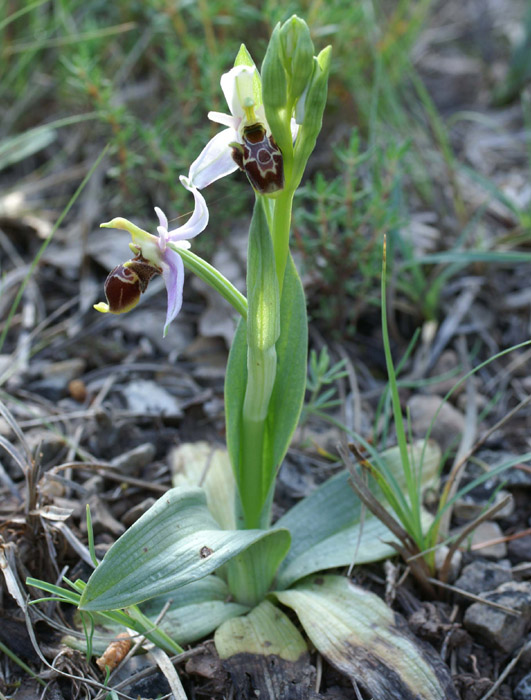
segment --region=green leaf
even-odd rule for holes
[[[248,612],[249,607],[230,601],[230,592],[225,582],[217,576],[211,575],[151,600],[142,605],[142,612],[154,621],[165,608],[165,614],[157,626],[182,645],[188,644],[210,635],[215,630],[225,621]],[[170,606],[166,608],[168,601]]]
[[[208,509],[222,529],[236,529],[235,513],[236,495],[236,486],[230,460],[226,449],[216,447],[204,441],[193,443],[183,443],[173,450],[171,456],[172,482],[173,486],[201,486],[206,493]]]
[[[263,599],[270,588],[280,564],[290,548],[291,538],[287,530],[281,530],[282,537],[268,537],[258,541],[247,549],[231,559],[227,564],[225,569],[230,590],[239,602],[250,606],[255,605]]]
[[[362,504],[348,482],[348,472],[341,472],[328,480],[279,519],[275,525],[289,530],[292,537],[291,549],[281,565],[277,578],[277,588],[286,588],[299,579],[320,570],[351,564],[355,558],[356,563],[364,563],[381,559],[395,553],[394,548],[387,543],[397,540],[383,523],[366,509],[362,520]],[[435,480],[440,460],[440,450],[434,442],[428,442],[425,449],[422,471],[422,484],[424,488]],[[400,460],[400,453],[397,446],[383,452],[380,457],[399,485],[404,486],[405,481]],[[410,448],[411,459],[419,464],[424,444],[420,442]],[[369,483],[372,491],[380,499],[384,497],[372,478]],[[431,518],[426,512],[423,519],[425,525],[429,525]]]
[[[258,459],[258,442],[249,440],[248,445],[253,454],[249,457],[244,450],[242,437],[244,433],[243,410],[248,377],[246,336],[247,332],[245,321],[240,321],[230,352],[225,383],[225,400],[227,431],[227,444],[242,499],[248,498],[252,480],[260,495],[260,504],[247,509],[258,513],[267,501],[279,467],[285,455],[298,422],[303,404],[306,381],[307,351],[307,322],[305,298],[301,282],[291,256],[286,266],[282,297],[280,303],[280,335],[276,343],[277,369],[265,423],[262,446],[262,459],[260,468],[251,469]],[[253,293],[249,292],[249,315],[251,315]],[[268,521],[268,514],[263,514],[262,522]]]
[[[266,656],[275,655],[287,661],[295,662],[307,653],[307,646],[301,634],[285,614],[269,601],[265,600],[244,617],[234,618],[222,624],[215,633],[215,645],[221,659],[226,659],[239,654],[254,654]]]
[[[302,410],[306,385],[308,332],[306,306],[304,291],[296,268],[291,256],[289,256],[285,273],[282,296],[280,304],[280,336],[276,344],[277,358],[277,372],[272,394],[267,422],[267,443],[273,465],[278,469],[286,453],[295,430]],[[276,469],[268,485],[270,487],[276,475]]]
[[[227,446],[236,480],[239,481],[241,459],[240,454],[240,437],[242,433],[242,412],[247,381],[247,324],[242,318],[237,327],[230,351],[227,365],[224,390],[225,400],[226,436]]]
[[[273,246],[267,222],[263,203],[261,198],[257,198],[255,205],[249,233],[249,241],[247,271],[248,312],[247,319],[247,339],[249,347],[260,351],[264,351],[274,346],[280,334],[279,294]]]
[[[305,580],[291,590],[275,593],[279,601],[295,611],[309,638],[322,655],[337,669],[363,686],[372,700],[458,700],[449,671],[433,648],[416,640],[401,617],[395,613],[376,595],[350,583],[346,577],[320,575]]]
[[[255,542],[275,534],[257,530],[222,531],[207,509],[205,492],[201,489],[179,487],[170,490],[163,496],[109,549],[102,562],[92,574],[81,597],[80,609],[89,611],[117,609],[143,601],[165,593],[208,575]]]

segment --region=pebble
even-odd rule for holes
[[[430,435],[439,445],[443,452],[447,449],[458,444],[461,434],[464,429],[465,422],[463,414],[447,402],[443,403],[442,399],[435,395],[415,395],[409,400],[408,405],[411,417],[413,435],[417,437],[425,437],[436,413],[440,409]]]
[[[502,584],[512,580],[512,575],[510,570],[488,560],[478,559],[465,566],[460,576],[455,582],[455,586],[460,589],[475,595],[479,595],[495,589]]]
[[[531,535],[527,535],[522,537],[511,540],[508,543],[508,556],[514,564],[526,562],[531,562]]]
[[[156,449],[154,444],[148,442],[140,445],[128,451],[123,453],[111,460],[111,465],[124,474],[131,475],[139,473],[141,469],[149,464],[154,460]]]
[[[430,385],[430,391],[442,397],[449,391],[453,389],[458,380],[459,376],[455,371],[460,364],[457,354],[454,350],[449,349],[444,351],[439,358],[430,373],[430,378],[443,377],[449,374],[453,375],[446,378],[442,378],[437,382]],[[454,397],[463,392],[466,384],[462,383],[453,393]]]
[[[488,543],[499,540],[503,538],[503,534],[499,525],[492,521],[486,521],[479,524],[472,534],[471,539],[471,546],[480,556],[492,559],[504,559],[507,555],[507,544],[503,541],[490,544]],[[475,547],[485,542],[485,546],[478,548]]]
[[[496,478],[498,483],[505,482],[506,488],[517,487],[531,488],[531,472],[528,470],[519,469],[516,465],[501,472]],[[518,458],[518,454],[506,451],[500,451],[485,449],[478,452],[476,456],[477,460],[484,463],[488,469],[492,470],[505,463]]]
[[[122,387],[121,390],[126,400],[128,409],[136,413],[148,415],[157,415],[171,417],[180,417],[182,413],[179,401],[172,395],[158,384],[149,380],[135,380]]]
[[[462,553],[460,550],[456,550],[452,556],[447,578],[447,582],[451,584],[455,581],[461,569],[462,561]],[[437,571],[440,571],[444,564],[449,551],[449,547],[445,545],[441,545],[435,552],[435,566]]]
[[[531,700],[531,673],[528,673],[518,684],[514,689],[513,694],[514,700]]]
[[[453,510],[453,516],[462,520],[470,521],[479,516],[484,512],[487,506],[490,507],[500,504],[504,499],[508,499],[506,504],[491,517],[497,520],[505,519],[511,516],[514,511],[515,505],[513,496],[508,491],[499,490],[495,495],[493,500],[489,497],[492,493],[492,489],[483,489],[478,494],[475,489],[456,501]],[[491,480],[485,483],[486,486]]]
[[[76,357],[52,363],[43,364],[41,371],[41,377],[59,377],[63,380],[65,384],[69,381],[76,378],[84,372],[87,363],[81,358],[74,358]]]
[[[493,591],[487,593],[484,597],[488,600],[518,611],[520,615],[516,616],[498,608],[493,607],[483,603],[474,603],[467,609],[464,619],[464,626],[469,632],[478,636],[485,642],[508,654],[515,650],[522,642],[531,621],[531,583],[511,581],[503,584]]]

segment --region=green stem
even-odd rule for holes
[[[292,190],[284,190],[275,200],[275,205],[273,221],[273,226],[271,232],[273,243],[277,276],[279,285],[279,291],[281,297],[285,269],[289,252],[289,242],[293,199],[294,193]]]
[[[186,268],[193,272],[206,283],[221,294],[245,320],[247,319],[247,300],[244,295],[240,293],[232,283],[228,280],[215,268],[203,259],[191,251],[183,249],[169,243],[168,245],[176,252],[180,255]]]
[[[243,408],[243,453],[246,457],[245,462],[245,469],[241,475],[242,491],[245,497],[242,503],[246,528],[252,529],[261,526],[261,514],[266,496],[264,482],[264,468],[263,460],[264,454],[266,422],[271,394],[276,376],[276,365],[277,359],[274,345],[263,350],[254,347],[248,346],[247,364],[248,368],[248,378]]]

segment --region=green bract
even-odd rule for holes
[[[305,91],[313,70],[314,45],[311,38],[309,29],[305,22],[297,16],[293,17],[283,24],[279,32],[282,55],[282,61],[289,80],[289,99],[291,103],[295,103]]]

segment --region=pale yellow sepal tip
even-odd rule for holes
[[[101,223],[99,227],[106,228],[113,228],[122,229],[131,223],[125,219],[121,217],[117,217],[107,222]]]
[[[98,311],[102,313],[108,313],[110,310],[108,304],[104,303],[105,302],[100,302],[98,303],[93,305],[93,308]]]

